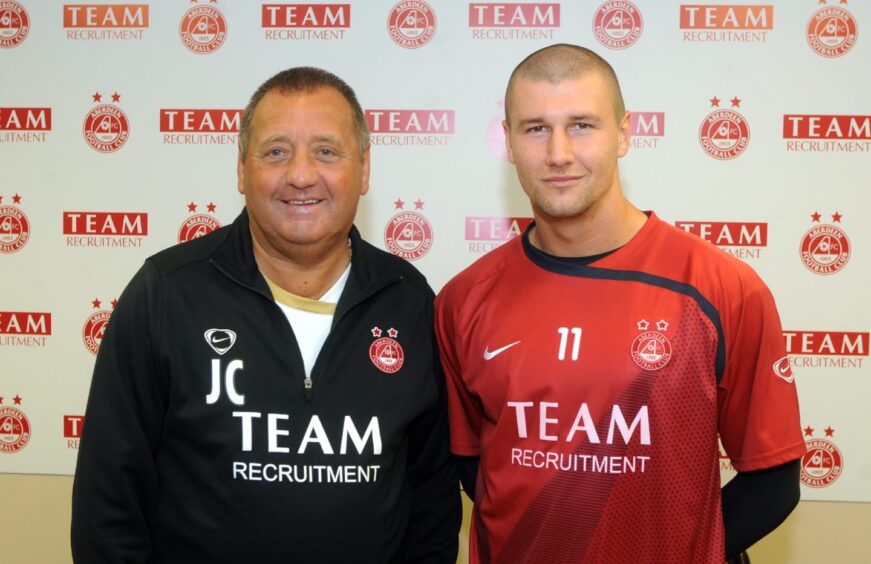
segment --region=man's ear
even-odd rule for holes
[[[242,152],[241,147],[237,153],[237,189],[240,194],[245,194],[244,183],[244,155]]]
[[[369,188],[370,170],[370,149],[371,145],[367,144],[367,145],[363,153],[362,172],[362,177],[361,190],[360,195],[364,195],[368,192]]]
[[[514,163],[513,154],[510,139],[510,123],[506,120],[502,121],[503,130],[505,138],[505,144],[507,152],[509,162]]]
[[[629,149],[631,140],[631,114],[629,111],[625,111],[623,117],[618,126],[618,150],[617,154],[618,158],[626,155]]]

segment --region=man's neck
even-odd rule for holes
[[[587,257],[607,252],[625,245],[642,228],[648,216],[625,199],[621,197],[620,201],[614,205],[587,210],[582,216],[567,218],[551,218],[535,213],[536,225],[530,233],[530,243],[537,248],[551,255],[567,257]]]
[[[348,267],[351,257],[351,248],[348,241],[339,241],[326,247],[322,245],[298,245],[281,253],[268,250],[252,232],[255,259],[261,272],[274,283],[283,289],[295,295],[311,299],[318,299],[332,287]]]

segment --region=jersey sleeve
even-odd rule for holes
[[[718,425],[722,443],[734,467],[741,472],[770,468],[801,457],[806,449],[802,434],[796,388],[786,351],[780,320],[772,294],[757,275],[751,272],[736,289],[740,295],[730,300],[730,304],[721,311],[726,344],[726,359],[724,373],[718,388]]]
[[[153,352],[153,337],[160,333],[154,314],[159,274],[147,261],[122,294],[109,322],[96,362],[90,388],[72,492],[71,550],[75,562],[144,562],[150,558],[152,551],[149,516],[155,501],[158,483],[154,457],[159,447],[165,401]]]
[[[480,456],[480,436],[482,421],[482,414],[479,403],[469,391],[464,382],[460,353],[463,339],[457,326],[458,307],[455,298],[457,294],[448,286],[436,297],[436,332],[442,364],[446,380],[452,453],[462,456]]]

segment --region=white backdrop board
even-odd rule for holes
[[[256,86],[279,70],[298,65],[323,66],[355,87],[372,129],[372,190],[362,200],[357,223],[367,240],[412,260],[438,290],[453,274],[524,229],[531,212],[505,155],[501,127],[504,88],[510,71],[527,53],[553,42],[577,43],[595,49],[615,66],[633,122],[632,150],[620,163],[624,187],[634,204],[707,239],[752,265],[770,286],[778,302],[799,393],[809,455],[803,460],[804,499],[871,501],[871,451],[863,415],[871,390],[868,361],[871,303],[863,290],[871,276],[871,227],[863,219],[871,165],[871,30],[871,4],[856,1],[782,0],[759,3],[684,4],[668,0],[530,2],[518,3],[372,0],[343,3],[271,4],[248,1],[168,1],[128,4],[0,0],[0,472],[72,474],[94,356],[114,301],[147,255],[232,221],[242,207],[234,175],[239,114]]]

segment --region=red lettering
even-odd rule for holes
[[[0,130],[27,131],[47,131],[51,130],[51,122],[52,112],[51,108],[0,108]]]
[[[224,109],[160,109],[160,132],[198,132],[221,133],[238,133],[239,129],[242,110]]]
[[[546,27],[560,27],[560,4],[556,3],[526,4],[516,3],[470,3],[469,8],[469,27],[539,28]]]
[[[773,29],[773,6],[767,5],[680,5],[680,29]]]
[[[366,119],[372,133],[438,134],[454,134],[455,114],[454,110],[366,110]]]
[[[783,122],[783,138],[788,139],[838,139],[871,140],[871,116],[849,115],[784,115]]]
[[[147,28],[149,24],[149,6],[145,4],[82,4],[78,5],[63,5],[64,28]]]
[[[148,213],[134,212],[63,212],[63,235],[123,236],[146,236],[148,232]]]
[[[783,331],[786,347],[788,354],[803,355],[828,356],[869,356],[869,332],[826,332],[804,331]]]
[[[51,313],[23,312],[0,312],[0,333],[5,334],[34,335],[51,335]]]
[[[350,4],[263,4],[261,12],[261,27],[266,28],[350,28]]]

